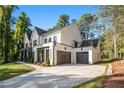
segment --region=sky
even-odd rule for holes
[[[19,16],[20,12],[23,12],[21,11],[25,12],[30,19],[33,26],[36,26],[46,30],[49,28],[54,26],[58,21],[60,15],[64,14],[68,14],[70,17],[70,22],[73,19],[78,19],[84,14],[89,13],[93,14],[97,14],[99,10],[98,6],[94,6],[92,5],[88,6],[84,5],[52,5],[54,6],[50,5],[35,5],[37,6],[33,5],[21,5],[23,6],[18,6],[19,9],[17,11],[16,10],[14,15],[17,16],[15,17]]]

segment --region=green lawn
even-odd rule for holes
[[[84,83],[80,84],[76,86],[73,87],[76,88],[102,88],[103,87],[104,75],[100,75],[102,76],[99,76],[95,78]]]
[[[0,81],[11,78],[15,76],[20,75],[25,73],[30,72],[36,69],[32,68],[34,67],[30,67],[26,65],[22,64],[14,64],[10,63],[12,64],[6,64],[0,65]]]
[[[74,86],[74,88],[102,88],[103,87],[103,83],[105,78],[106,71],[107,73],[108,66],[107,66],[104,73],[102,75],[95,78],[86,82],[82,83],[78,85]]]

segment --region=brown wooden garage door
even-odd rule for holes
[[[69,52],[61,51],[57,51],[57,63],[58,65],[61,64],[71,63],[71,53]]]
[[[88,64],[88,52],[77,52],[76,55],[77,63]]]

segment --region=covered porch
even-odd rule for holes
[[[20,55],[20,60],[23,61],[27,62],[32,56],[33,55],[32,52],[32,48],[23,48],[22,50],[21,48]]]
[[[46,61],[47,58],[49,58],[49,47],[41,47],[43,48],[39,48],[37,49],[37,53],[38,57],[37,55],[37,61],[38,63],[42,63]]]

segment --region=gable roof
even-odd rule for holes
[[[99,40],[97,39],[94,39],[90,40],[83,40],[81,46],[82,47],[86,47],[90,46],[97,47],[98,45]]]
[[[27,36],[29,40],[30,40],[32,32],[32,31],[28,32],[27,31]]]
[[[41,35],[47,32],[47,31],[44,30],[40,28],[35,26],[36,32],[37,30],[38,35]]]

